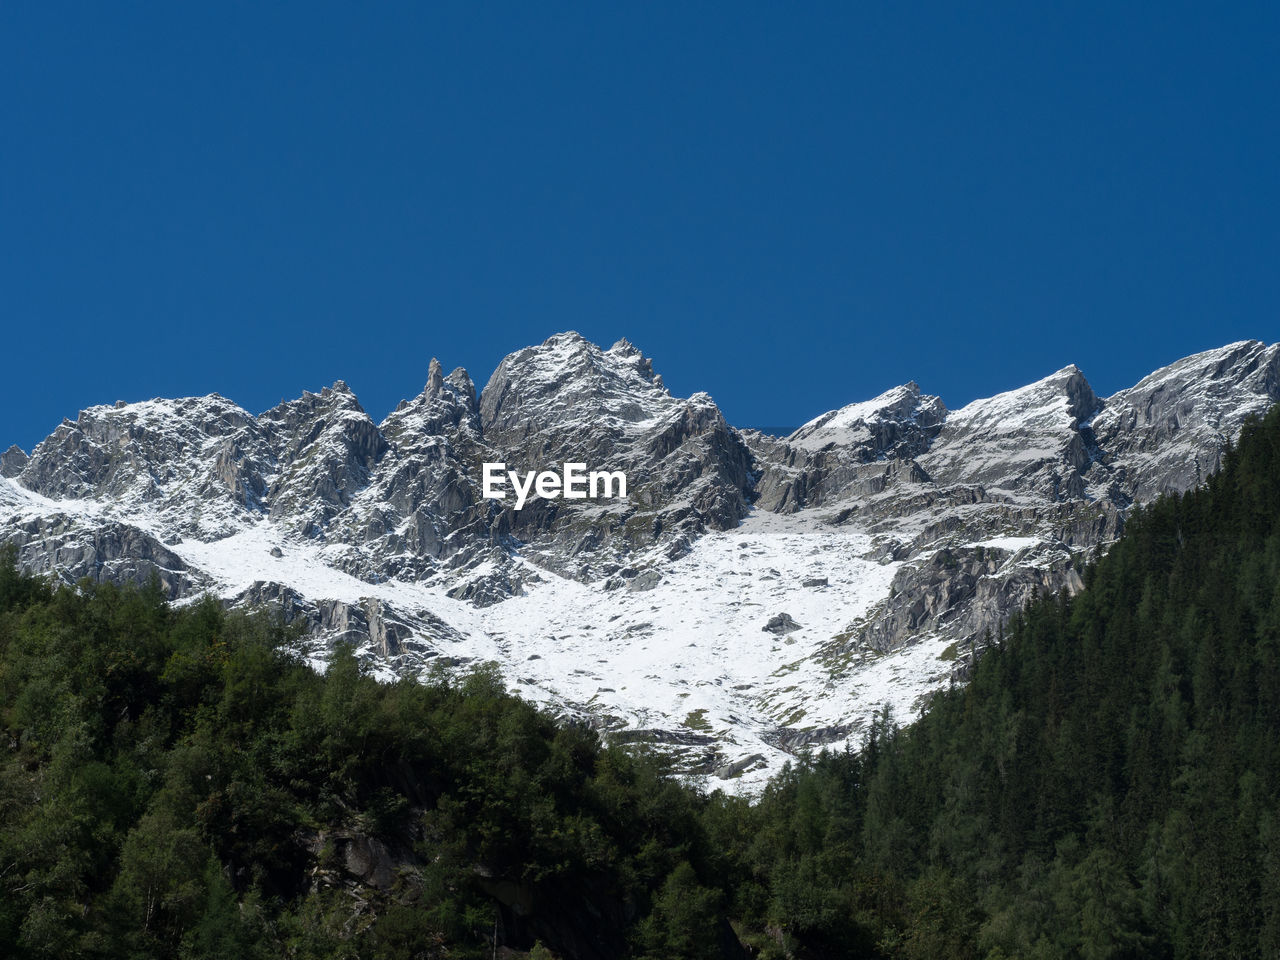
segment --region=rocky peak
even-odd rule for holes
[[[28,461],[29,457],[21,448],[14,444],[9,447],[0,457],[0,476],[11,478],[18,476]]]
[[[1034,484],[1056,498],[1064,493],[1061,487],[1068,475],[1084,472],[1092,461],[1089,445],[1080,435],[1080,424],[1095,414],[1102,405],[1081,371],[1072,364],[1030,385],[973,402],[949,414],[937,438],[919,463],[938,483],[966,483],[1008,489],[1025,487],[1033,474],[1041,478]],[[1073,496],[1083,491],[1073,487]]]
[[[988,433],[1025,432],[1038,426],[1053,428],[1082,422],[1098,410],[1100,402],[1084,375],[1077,366],[1071,364],[1036,382],[984,399],[977,400],[951,413],[948,418],[947,428],[980,429]]]
[[[404,401],[379,425],[383,435],[403,453],[417,448],[428,438],[448,437],[457,440],[460,432],[465,433],[470,440],[478,440],[481,434],[478,405],[474,385],[463,367],[456,368],[445,378],[439,361],[433,357],[429,370],[429,377],[422,393],[411,401]]]
[[[1180,360],[1103,402],[1074,365],[1030,385],[952,411],[913,382],[817,417],[785,440],[730,428],[709,395],[672,398],[639,348],[622,339],[606,351],[569,332],[507,356],[479,398],[467,372],[431,363],[423,392],[375,426],[342,380],[254,417],[218,395],[91,408],[60,426],[28,456],[14,447],[0,458],[0,537],[18,545],[22,565],[69,579],[144,580],[154,569],[175,599],[211,590],[230,603],[275,602],[313,626],[309,651],[323,661],[325,642],[354,638],[380,675],[416,675],[429,663],[498,660],[508,679],[555,707],[592,715],[601,723],[687,735],[683,722],[697,702],[708,709],[707,768],[737,769],[805,742],[838,742],[876,709],[865,671],[894,662],[896,707],[908,711],[951,673],[929,650],[979,637],[1040,590],[1078,587],[1075,562],[1115,538],[1129,505],[1204,479],[1247,416],[1280,399],[1280,348],[1249,340]],[[536,499],[520,511],[481,495],[478,464],[503,459],[514,469],[552,469],[567,460],[628,474],[628,497],[592,502]]]
[[[927,450],[945,419],[948,411],[939,397],[922,394],[918,384],[913,381],[889,390],[872,399],[830,411],[805,424],[783,441],[756,434],[750,438],[758,460],[763,466],[757,488],[761,508],[783,512],[792,512],[881,489],[885,481],[885,470],[873,468],[877,462],[909,462]]]
[[[479,410],[476,390],[473,382],[467,371],[460,365],[450,372],[445,382],[459,398],[465,401],[469,408],[473,409],[477,416]]]
[[[656,377],[653,371],[651,360],[643,355],[644,354],[625,337],[618,341],[607,351],[608,355],[631,362],[638,373],[643,377],[651,382],[656,382],[657,386],[662,387],[661,377]]]
[[[312,412],[334,411],[348,409],[363,411],[357,397],[341,379],[333,384],[322,388],[318,393],[306,390],[297,398],[283,401],[261,414],[258,419],[280,422],[305,416]]]
[[[1144,377],[1137,385],[1112,395],[1090,425],[1098,445],[1108,452],[1108,460],[1116,465],[1117,480],[1128,497],[1145,501],[1163,492],[1188,490],[1218,468],[1223,450],[1238,434],[1246,416],[1264,413],[1280,396],[1280,344],[1267,345],[1252,339],[1185,357]]]
[[[1078,424],[1093,416],[1101,406],[1101,402],[1079,368],[1072,363],[1054,376],[1062,376],[1061,385],[1067,397],[1067,410]]]
[[[171,483],[189,476],[203,464],[208,445],[243,430],[254,422],[252,416],[237,405],[217,395],[169,400],[158,399],[134,403],[95,406],[81,411],[74,422],[66,420],[48,437],[39,443],[22,469],[22,484],[47,496],[119,499],[130,495],[154,500]]]
[[[314,535],[367,482],[372,469],[389,448],[385,438],[344,383],[339,381],[319,394],[305,392],[300,398],[280,404],[260,416],[257,423],[267,437],[279,469],[267,493],[272,520],[286,519]]]
[[[886,391],[872,400],[852,404],[819,416],[794,432],[786,441],[790,444],[808,450],[817,450],[832,444],[844,447],[858,447],[861,460],[876,459],[892,452],[895,456],[913,456],[923,452],[948,413],[944,403],[936,396],[922,395],[918,384],[912,381]]]
[[[1188,374],[1206,384],[1247,383],[1273,390],[1277,388],[1277,365],[1280,360],[1280,344],[1269,345],[1257,340],[1246,340],[1191,356],[1164,369],[1170,373],[1177,371],[1185,378]],[[1161,370],[1137,384],[1140,389],[1145,382],[1156,379]]]
[[[654,376],[650,362],[634,347],[605,351],[573,332],[552,336],[539,345],[525,348],[504,358],[480,394],[480,409],[485,437],[496,443],[519,441],[544,430],[571,432],[581,427],[622,431],[643,425],[671,411],[677,403]]]
[[[1159,432],[1172,433],[1180,422],[1189,417],[1213,421],[1234,410],[1222,409],[1225,399],[1239,400],[1242,393],[1250,411],[1255,412],[1280,392],[1280,344],[1269,346],[1255,340],[1239,342],[1190,356],[1155,371],[1130,388],[1118,392],[1107,400],[1105,413],[1099,416],[1099,429],[1124,418],[1131,426]]]
[[[433,357],[430,362],[428,379],[423,391],[426,396],[433,399],[439,395],[443,387],[444,378],[442,368],[437,358]]]
[[[669,541],[680,550],[704,530],[731,527],[745,514],[750,484],[750,456],[739,435],[728,426],[709,395],[696,394],[685,401],[671,396],[640,349],[622,340],[606,351],[571,332],[511,354],[502,361],[480,395],[484,442],[516,470],[545,469],[567,462],[581,462],[593,469],[621,470],[628,478],[628,499],[604,502],[538,501],[517,512],[504,507],[499,525],[528,546],[523,551],[578,579],[593,576],[593,571],[617,569],[626,555]]]

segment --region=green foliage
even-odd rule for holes
[[[379,683],[364,673],[350,648],[337,648],[323,676],[286,654],[295,637],[275,616],[226,612],[213,598],[172,610],[154,585],[136,589],[86,583],[58,589],[16,572],[11,549],[0,560],[0,771],[0,957],[489,957],[499,941],[561,954],[560,940],[575,938],[573,911],[615,918],[615,926],[594,938],[605,955],[621,955],[654,908],[665,937],[690,905],[661,895],[674,869],[714,924],[721,894],[713,876],[698,817],[706,800],[676,784],[658,759],[603,748],[588,726],[559,722],[507,693],[497,671],[481,668],[457,684],[444,681]]]
[[[275,616],[228,613],[212,598],[175,611],[156,586],[57,588],[16,571],[11,549],[0,563],[0,957],[315,958],[483,958],[509,947],[533,957],[731,958],[743,955],[734,933],[758,958],[1201,958],[1280,955],[1280,411],[1250,425],[1207,487],[1133,513],[1122,541],[1084,571],[1085,591],[1033,602],[974,666],[970,684],[938,694],[919,722],[900,729],[885,712],[868,728],[861,750],[798,756],[753,803],[684,787],[660,755],[602,746],[588,726],[558,721],[506,692],[497,672],[484,668],[463,679],[380,684],[364,673],[351,648],[337,648],[323,676],[287,655],[295,637]]]
[[[641,955],[652,960],[698,960],[717,957],[719,953],[718,922],[722,916],[720,908],[721,893],[700,885],[696,873],[687,861],[681,861],[665,880],[655,900],[652,912],[641,926],[638,935],[642,948]]]
[[[769,886],[768,905],[738,897],[740,920],[784,934],[776,940],[793,956],[998,957],[1215,957],[1272,955],[1280,928],[1276,823],[1280,823],[1280,410],[1250,424],[1207,487],[1135,511],[1119,544],[1084,572],[1087,589],[1075,597],[1047,597],[1030,605],[976,666],[970,685],[939,694],[921,721],[901,730],[882,717],[859,754],[821,755],[776,779],[757,806],[745,811],[756,839],[738,849],[730,865],[730,887]]]

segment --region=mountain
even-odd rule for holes
[[[1162,498],[1131,518],[1120,541],[1085,571],[1086,587],[1074,597],[1041,597],[1012,618],[1002,641],[980,659],[969,682],[937,694],[919,720],[901,728],[879,719],[860,750],[808,757],[771,782],[742,822],[722,834],[730,850],[741,836],[730,890],[769,889],[735,918],[735,927],[787,931],[786,956],[926,958],[1073,957],[1235,958],[1280,956],[1280,505],[1280,407],[1246,429],[1218,472],[1187,494]],[[1198,361],[1183,370],[1243,369]],[[1207,394],[1222,383],[1196,380]]]
[[[913,383],[815,418],[784,439],[730,426],[710,396],[673,397],[642,353],[625,339],[606,350],[568,332],[507,356],[479,393],[467,372],[430,362],[423,391],[376,424],[342,381],[254,416],[220,395],[94,407],[63,423],[28,455],[13,447],[0,458],[0,537],[17,546],[23,568],[74,580],[143,582],[155,571],[167,597],[183,604],[209,592],[231,605],[275,604],[310,628],[302,651],[319,666],[336,640],[352,641],[375,674],[387,678],[496,662],[511,686],[530,700],[587,718],[616,738],[664,743],[694,772],[721,777],[726,787],[752,789],[798,748],[855,739],[884,703],[910,717],[929,692],[966,673],[985,637],[1040,591],[1079,587],[1083,559],[1115,539],[1133,505],[1189,488],[1213,471],[1246,418],[1280,399],[1280,346],[1246,341],[1186,358],[1105,399],[1073,365],[1025,387],[952,410]],[[576,462],[627,475],[626,499],[533,499],[524,507],[482,496],[482,464],[500,462],[521,473]]]
[[[1187,494],[1164,497],[1133,516],[1107,555],[1085,567],[1079,593],[1041,596],[1012,617],[1003,638],[976,663],[969,681],[935,693],[919,720],[902,727],[879,714],[854,749],[798,755],[750,799],[701,790],[671,772],[667,757],[606,743],[582,722],[560,721],[510,693],[497,670],[384,685],[370,677],[348,647],[337,649],[322,674],[289,653],[294,632],[267,611],[228,611],[213,597],[174,609],[157,584],[54,586],[14,570],[14,546],[0,547],[0,793],[5,815],[0,835],[0,956],[510,958],[588,960],[1084,957],[1233,958],[1280,954],[1280,407],[1245,427],[1216,474]]]

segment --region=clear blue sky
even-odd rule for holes
[[[569,328],[606,345],[625,335],[648,353],[675,393],[709,390],[737,425],[789,425],[912,378],[954,406],[1077,363],[1104,394],[1181,355],[1240,338],[1280,339],[1280,4],[980,3],[582,3],[44,3],[0,3],[0,302],[5,350],[0,389],[0,443],[30,447],[63,417],[94,403],[219,391],[254,411],[343,377],[377,419],[423,386],[432,354],[483,381],[503,354]]]

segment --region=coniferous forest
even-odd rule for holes
[[[702,794],[675,778],[658,755],[602,744],[589,727],[559,722],[509,694],[493,672],[384,685],[363,674],[350,650],[339,650],[323,676],[286,654],[294,637],[271,613],[230,613],[211,600],[174,610],[155,588],[57,587],[17,572],[10,553],[0,572],[0,957],[585,958],[1191,958],[1280,956],[1280,410],[1249,426],[1207,486],[1133,513],[1123,538],[1088,570],[1083,592],[1033,602],[977,662],[970,683],[937,695],[919,722],[900,728],[883,716],[857,751],[801,757],[753,801]]]

